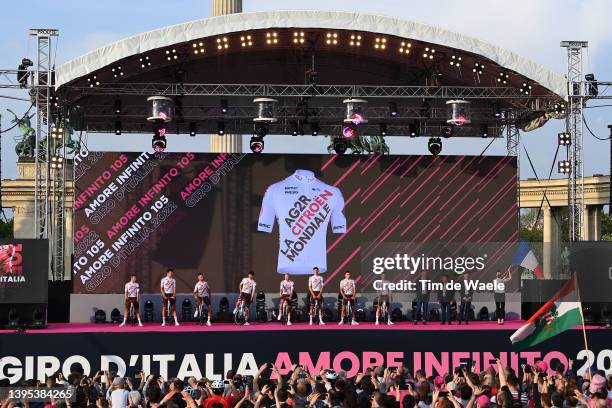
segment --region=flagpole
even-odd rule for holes
[[[589,350],[587,338],[585,324],[582,307],[582,303],[578,281],[577,275],[574,271],[574,277],[576,285],[576,288],[578,295],[580,306],[579,310],[581,318],[584,344],[586,352],[587,360],[588,361],[590,353]],[[589,380],[591,377],[591,373],[590,369],[592,365],[592,363],[590,363],[588,369],[588,374]]]

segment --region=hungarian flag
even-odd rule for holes
[[[528,242],[524,241],[520,241],[516,253],[512,262],[514,265],[518,265],[527,269],[533,272],[538,279],[542,279],[544,276],[540,265],[534,253],[530,247]]]
[[[535,345],[544,341],[558,334],[575,326],[583,323],[578,288],[575,273],[554,296],[554,297],[543,306],[521,327],[510,337],[513,351],[519,351]]]

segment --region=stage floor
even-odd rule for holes
[[[259,323],[255,322],[247,326],[239,326],[232,323],[215,323],[211,326],[202,326],[192,322],[182,323],[178,327],[173,324],[162,327],[160,323],[144,323],[143,327],[128,325],[119,328],[119,324],[109,323],[79,323],[49,324],[47,328],[39,330],[27,330],[27,333],[37,334],[70,333],[132,333],[155,332],[236,332],[259,331],[320,331],[339,330],[348,331],[371,330],[394,331],[449,331],[516,330],[525,322],[519,320],[507,321],[504,325],[499,325],[494,321],[483,322],[479,321],[472,322],[468,325],[459,325],[455,322],[451,325],[442,325],[438,322],[430,322],[426,325],[419,324],[415,325],[411,322],[401,322],[390,326],[383,324],[377,326],[372,322],[363,322],[356,326],[346,325],[339,326],[336,322],[330,322],[323,326],[315,324],[311,326],[306,323],[295,323],[290,326],[277,322]],[[586,326],[590,330],[604,329],[603,327],[593,326]],[[14,330],[0,330],[0,334],[14,333]]]

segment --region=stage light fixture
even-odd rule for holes
[[[444,125],[446,126],[442,126],[440,134],[445,138],[449,138],[453,136],[454,134],[454,126],[450,125]]]
[[[193,43],[192,44],[193,53],[196,55],[205,53],[204,42],[201,41],[196,43],[195,42]]]
[[[64,158],[60,156],[56,155],[51,157],[50,167],[53,169],[58,169],[58,170],[63,168]]]
[[[151,107],[149,116],[147,117],[147,121],[154,123],[162,122],[167,123],[171,121],[173,117],[174,113],[174,100],[171,98],[163,96],[152,96],[147,98],[148,103],[149,101]]]
[[[419,134],[418,125],[415,123],[410,123],[408,126],[408,132],[410,137],[417,137]]]
[[[189,127],[189,134],[191,137],[195,137],[197,134],[197,126],[196,122],[190,122]]]
[[[119,78],[124,75],[123,71],[121,66],[117,66],[111,69],[112,74],[113,72],[113,76],[115,79]]]
[[[484,71],[485,67],[486,66],[482,63],[477,61],[477,62],[474,63],[473,72],[474,73],[480,75],[482,75]]]
[[[343,137],[348,138],[352,138],[357,134],[357,130],[354,124],[349,124],[344,126],[343,125],[342,132]]]
[[[455,67],[458,68],[461,66],[462,61],[462,57],[453,55],[451,57],[450,65]]]
[[[251,35],[244,35],[246,36],[241,36],[240,41],[241,39],[241,46],[244,47],[251,47],[253,44]]]
[[[564,115],[566,112],[565,105],[561,103],[555,103],[553,108],[556,114],[560,115]]]
[[[412,43],[403,41],[400,43],[399,52],[405,54],[409,54],[412,46]]]
[[[117,99],[114,100],[114,110],[115,114],[121,114],[122,112],[122,100],[117,98]]]
[[[177,60],[178,58],[177,52],[175,48],[170,49],[165,51],[166,57],[168,61]]]
[[[97,309],[94,314],[94,322],[97,323],[106,323],[106,317],[107,319],[106,313],[105,311],[101,309]]]
[[[166,124],[161,123],[154,127],[154,132],[152,140],[152,147],[155,152],[162,152],[166,150],[167,145],[167,141],[165,136],[167,131],[165,125]]]
[[[480,126],[480,136],[483,138],[487,138],[489,135],[489,131],[488,126],[486,123],[482,123]]]
[[[216,39],[217,47],[218,50],[222,50],[230,48],[229,47],[228,37],[220,37]]]
[[[182,303],[181,306],[181,316],[183,321],[188,321],[193,320],[193,305],[190,299],[189,298],[185,298]]]
[[[353,47],[360,47],[362,38],[361,35],[358,35],[352,34],[350,37],[349,45]]]
[[[251,140],[250,141],[250,149],[253,153],[258,154],[264,151],[264,141],[263,137],[256,136],[252,136]]]
[[[567,146],[571,145],[571,134],[566,132],[562,132],[558,134],[558,145],[561,146]]]
[[[503,115],[503,113],[498,104],[494,104],[494,114],[495,118],[501,118]]]
[[[254,122],[275,123],[279,120],[276,117],[276,105],[278,101],[276,99],[268,98],[257,98],[252,101],[257,104],[257,117],[253,119]]]
[[[290,124],[291,128],[291,132],[292,136],[298,136],[299,132],[299,126],[297,121],[292,121]]]
[[[389,102],[389,115],[392,117],[397,117],[398,115],[398,108],[397,103],[392,101],[393,102]]]
[[[121,135],[122,133],[122,124],[121,120],[116,120],[114,124],[114,127],[115,135]]]
[[[334,32],[328,32],[326,35],[326,44],[329,45],[337,45],[338,43],[338,34]]]
[[[442,142],[440,138],[438,137],[433,137],[429,139],[428,144],[428,149],[431,154],[435,156],[439,155],[442,149]]]
[[[51,138],[57,140],[62,140],[64,137],[64,130],[61,126],[57,127],[53,126],[51,130]]]
[[[344,121],[345,124],[352,124],[356,126],[363,124],[368,123],[368,120],[365,114],[365,112],[367,105],[367,101],[362,99],[351,98],[343,100],[343,102],[346,106],[346,113]]]
[[[311,125],[311,132],[312,136],[318,136],[320,131],[320,128],[318,123],[317,122],[313,122]]]
[[[227,114],[228,110],[228,101],[224,99],[220,100],[220,111],[223,115]]]
[[[119,323],[122,321],[122,317],[121,313],[118,308],[113,308],[110,315],[110,319],[111,323]]]
[[[345,138],[336,137],[333,141],[333,148],[336,153],[336,154],[341,155],[345,154],[348,148],[348,143],[346,139]]]
[[[427,60],[433,60],[435,56],[436,51],[434,48],[426,47],[422,55],[423,58]]]
[[[471,102],[464,100],[450,100],[446,102],[447,110],[449,117],[446,122],[451,125],[460,126],[471,123],[470,114],[470,108]]]
[[[221,121],[220,120],[217,124],[217,134],[221,136],[225,134],[225,122]]]
[[[301,32],[294,32],[293,35],[293,43],[296,44],[303,44],[305,41],[305,34],[302,30]]]
[[[139,58],[139,59],[141,66],[141,68],[145,68],[151,66],[151,64],[150,57],[145,55]]]
[[[374,48],[379,50],[383,50],[386,49],[386,45],[387,39],[383,37],[376,37],[375,39]]]
[[[500,72],[496,79],[497,82],[501,84],[506,85],[508,82],[509,78],[509,74],[504,72]]]
[[[46,311],[44,307],[35,307],[32,313],[32,328],[39,329],[46,327]]]
[[[11,308],[8,313],[8,327],[11,329],[16,329],[19,327],[20,317],[18,310],[15,308]]]
[[[387,136],[387,125],[384,123],[380,123],[379,128],[379,132],[381,137],[383,137]]]
[[[532,86],[529,84],[525,82],[523,82],[520,89],[520,92],[526,95],[529,95],[531,92]]]
[[[276,32],[267,32],[266,35],[266,43],[269,45],[274,45],[278,43],[278,36]]]
[[[95,75],[87,77],[87,81],[88,83],[90,88],[92,88],[95,86],[99,86],[100,84],[100,83],[96,75]]]
[[[558,172],[562,174],[570,174],[571,172],[571,168],[570,161],[566,160],[562,160],[558,162]]]

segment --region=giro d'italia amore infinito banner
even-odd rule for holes
[[[257,289],[275,293],[284,273],[290,273],[298,291],[305,293],[307,276],[316,265],[329,286],[335,291],[346,270],[350,270],[360,292],[372,291],[374,280],[384,272],[389,280],[399,281],[424,269],[456,274],[471,272],[490,285],[498,270],[505,271],[510,263],[518,233],[516,193],[516,159],[512,157],[479,156],[279,155],[173,153],[169,154],[137,153],[82,152],[75,160],[75,217],[73,282],[75,293],[121,293],[130,273],[137,273],[142,292],[158,292],[160,280],[168,266],[175,270],[179,292],[191,292],[197,272],[203,272],[213,292],[235,292],[241,279],[250,269],[256,272]],[[432,265],[421,263],[431,258]],[[393,263],[392,258],[406,261]]]

